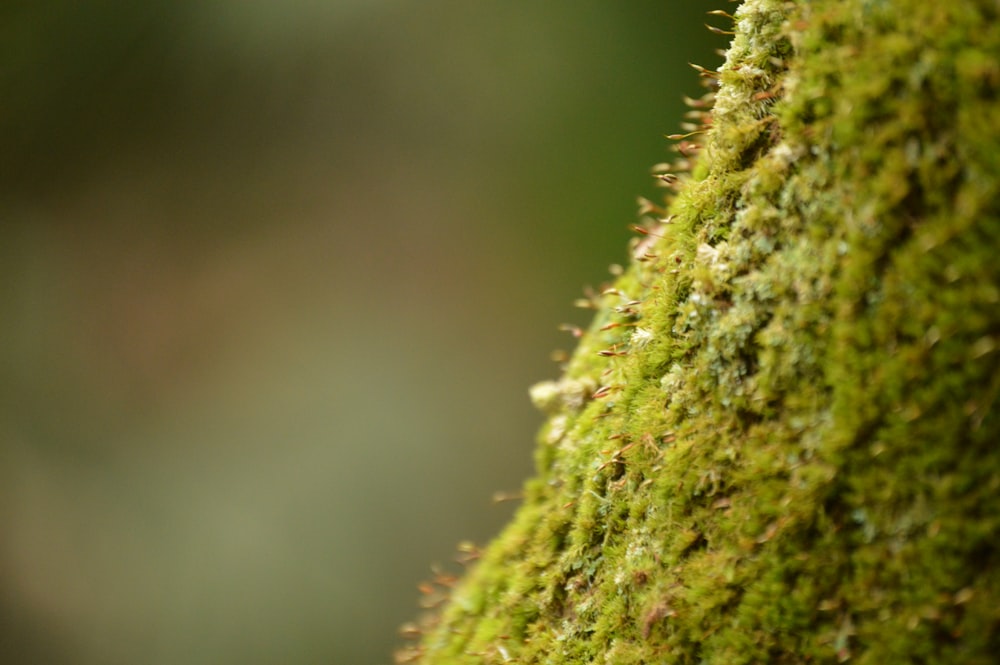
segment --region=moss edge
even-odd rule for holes
[[[560,379],[533,387],[532,397],[548,415],[536,452],[537,475],[526,484],[524,503],[503,533],[485,549],[416,646],[397,657],[427,664],[520,663],[991,662],[1000,651],[1000,462],[995,401],[1000,387],[1000,178],[1000,26],[996,2],[899,0],[744,1],[735,12],[735,35],[719,72],[709,128],[691,174],[681,177],[667,217],[652,221],[626,272],[596,300],[596,315]]]

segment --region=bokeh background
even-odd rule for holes
[[[6,663],[90,664],[389,663],[399,624],[418,615],[419,583],[435,561],[447,565],[459,540],[487,541],[510,515],[516,503],[492,504],[494,491],[515,491],[532,470],[531,449],[541,419],[526,398],[529,384],[559,374],[549,353],[575,344],[559,323],[587,324],[587,313],[570,306],[585,285],[604,282],[609,264],[624,261],[637,195],[657,196],[648,168],[671,157],[664,135],[678,130],[683,96],[702,93],[688,60],[715,68],[726,42],[701,27],[719,0],[546,0],[326,0],[146,0],[137,3],[34,0],[0,5],[0,535],[0,650]]]

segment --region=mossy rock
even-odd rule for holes
[[[484,549],[417,646],[399,655],[428,665],[458,663],[995,663],[1000,655],[1000,423],[996,410],[1000,371],[1000,6],[993,0],[819,0],[809,1],[747,0],[735,11],[733,43],[719,72],[701,72],[715,85],[703,132],[682,140],[682,153],[699,152],[687,175],[663,179],[677,191],[664,210],[649,204],[646,236],[632,248],[632,265],[595,302],[596,316],[559,380],[536,386],[532,396],[550,416],[539,437],[536,476],[526,484],[524,502],[504,532]]]

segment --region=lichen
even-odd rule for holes
[[[648,226],[625,272],[598,299],[595,318],[558,380],[535,387],[531,396],[550,418],[538,438],[536,476],[526,483],[523,504],[502,534],[485,548],[417,646],[399,657],[427,663],[661,663],[858,662],[991,663],[1000,651],[1000,426],[994,408],[1000,383],[1000,33],[996,2],[899,0],[747,0],[735,11],[733,40],[719,72],[702,72],[716,87],[706,133],[682,138],[684,159],[699,152],[688,173],[662,178],[677,194]]]

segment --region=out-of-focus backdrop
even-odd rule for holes
[[[398,625],[417,615],[418,584],[434,562],[447,563],[460,540],[487,541],[511,514],[513,503],[491,504],[494,490],[515,491],[532,470],[531,449],[541,418],[529,405],[527,386],[558,374],[549,352],[575,344],[559,323],[587,324],[588,314],[570,306],[585,285],[605,281],[609,264],[624,261],[637,195],[657,196],[648,167],[671,156],[664,134],[678,131],[683,96],[702,93],[688,60],[715,68],[726,41],[701,27],[720,0],[550,0],[544,3],[503,0],[218,0],[137,2],[31,0],[0,7],[0,586],[0,649],[6,662],[85,665],[315,663],[364,664],[390,661]]]

